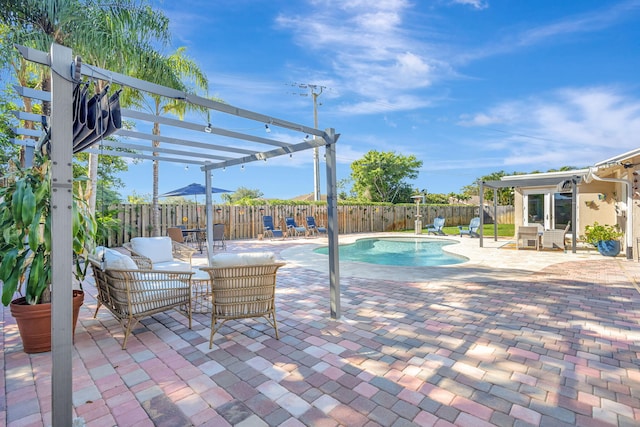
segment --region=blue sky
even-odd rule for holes
[[[188,54],[210,77],[210,93],[232,105],[313,126],[313,103],[308,91],[295,86],[295,82],[326,86],[319,98],[319,129],[334,128],[341,136],[336,147],[339,165],[338,179],[350,177],[350,164],[371,149],[413,155],[424,162],[414,186],[435,193],[457,192],[480,176],[499,170],[527,172],[569,166],[584,167],[640,146],[640,0],[521,1],[517,0],[297,0],[186,0],[152,2],[170,17],[174,48],[185,46]],[[289,198],[313,191],[313,164],[311,150],[286,158],[213,173],[213,185],[233,190],[241,186],[261,190],[267,198]],[[165,163],[160,168],[160,193],[194,182],[204,182],[203,173],[196,167]],[[151,194],[151,169],[148,162],[131,166],[123,193]],[[212,113],[212,123],[218,127],[234,126],[218,113]],[[325,193],[325,169],[321,162],[321,190]]]

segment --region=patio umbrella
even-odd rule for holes
[[[206,194],[206,188],[203,184],[193,183],[184,187],[174,190],[170,191],[159,196],[160,197],[190,196],[191,195],[195,196],[196,208],[196,224],[199,225],[198,210],[197,206],[198,202],[197,199],[197,195],[202,194]],[[211,190],[212,193],[222,193],[233,192],[230,190],[222,189],[220,188],[212,187]]]

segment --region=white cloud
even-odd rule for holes
[[[549,24],[542,25],[521,31],[510,31],[508,36],[460,57],[461,62],[467,62],[483,58],[520,50],[524,47],[537,45],[548,42],[557,43],[565,37],[575,34],[600,31],[613,26],[630,16],[633,10],[640,8],[640,0],[629,0],[611,5],[607,4],[605,8],[595,10],[585,13],[573,15]],[[459,0],[459,2],[465,2],[466,0]],[[468,0],[470,2],[475,0]]]
[[[313,6],[305,15],[289,16],[280,15],[276,21],[279,26],[292,31],[300,45],[327,56],[330,60],[332,71],[337,76],[335,82],[343,93],[352,92],[365,100],[358,104],[344,107],[342,111],[354,114],[364,114],[395,109],[402,110],[413,105],[402,101],[411,97],[410,91],[431,86],[438,75],[450,72],[447,64],[427,53],[429,49],[426,40],[413,37],[406,29],[412,5],[404,0],[389,0],[374,2],[359,0],[342,1],[334,0],[314,0],[309,3]],[[381,93],[392,101],[380,102]],[[419,102],[417,106],[423,106],[425,102]]]
[[[425,107],[428,107],[431,103],[429,100],[419,97],[411,95],[402,95],[392,99],[388,98],[379,98],[338,106],[336,110],[340,113],[351,114],[369,114],[390,112],[397,111],[407,111]]]
[[[489,7],[489,6],[488,2],[481,0],[452,0],[452,3],[455,4],[469,5],[476,9],[481,10]]]
[[[606,87],[589,87],[585,88],[568,88],[518,101],[506,102],[462,119],[459,125],[484,128],[487,132],[492,132],[496,135],[483,142],[485,149],[504,151],[504,165],[536,165],[540,168],[564,166],[586,166],[617,154],[637,148],[639,144],[637,136],[640,132],[640,100],[618,88]]]

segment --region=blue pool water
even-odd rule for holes
[[[339,260],[344,261],[355,261],[383,265],[408,266],[436,266],[458,264],[468,261],[467,257],[445,253],[441,248],[457,242],[435,239],[413,238],[368,238],[360,239],[353,243],[339,246]],[[328,255],[328,250],[327,246],[313,250],[318,253]]]

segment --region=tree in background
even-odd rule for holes
[[[151,201],[151,195],[147,194],[138,194],[135,190],[128,196],[127,197],[127,202],[131,204],[149,204]]]
[[[17,106],[9,101],[9,96],[3,91],[0,95],[0,176],[4,175],[8,169],[10,159],[17,159],[19,154],[19,147],[11,142],[15,135],[12,129],[12,120],[16,117],[10,112],[17,109]]]
[[[521,172],[515,172],[508,174],[504,171],[501,170],[478,178],[474,183],[463,187],[462,193],[470,197],[473,196],[479,196],[479,187],[478,183],[481,181],[499,181],[503,176],[512,175],[518,175],[523,173]],[[497,189],[498,199],[498,205],[513,205],[514,201],[513,193],[511,188],[507,187],[508,188],[501,188]],[[490,188],[486,188],[484,194],[484,200],[493,201],[494,190]]]
[[[400,155],[393,152],[379,152],[371,149],[362,159],[354,161],[351,165],[352,172],[351,177],[354,183],[352,191],[356,194],[358,199],[376,202],[405,203],[412,203],[411,196],[415,193],[410,184],[406,180],[418,178],[418,169],[424,164],[413,155],[407,156]]]
[[[259,199],[263,196],[263,192],[257,189],[251,189],[244,187],[239,187],[235,192],[231,193],[227,193],[221,194],[222,200],[230,204],[240,204],[245,203],[252,200]]]
[[[96,212],[106,209],[110,206],[121,202],[118,189],[125,187],[123,181],[119,178],[119,174],[128,170],[128,163],[124,158],[116,156],[104,155],[101,156],[97,174],[96,207]],[[89,154],[85,153],[79,153],[74,156],[73,171],[74,177],[87,176],[89,163]]]
[[[425,202],[428,204],[449,204],[449,199],[448,195],[436,193],[427,193],[425,198]]]

